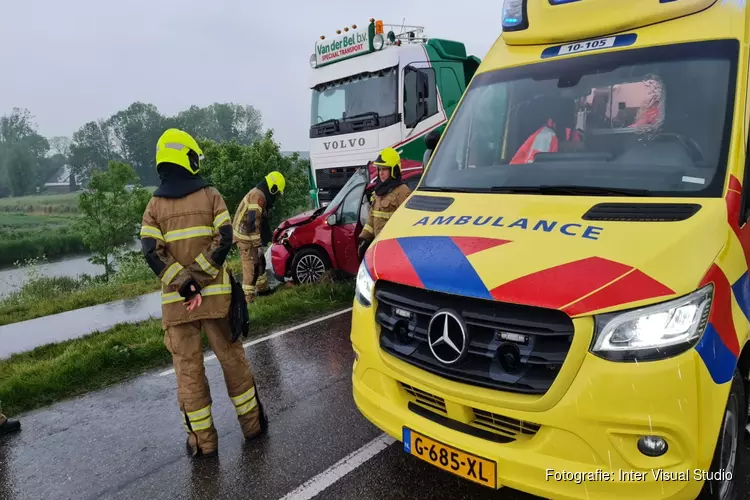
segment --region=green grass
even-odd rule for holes
[[[69,214],[76,213],[78,209],[78,199],[79,193],[70,193],[66,194],[54,194],[4,198],[0,198],[0,212],[6,212],[36,214]]]
[[[13,214],[0,212],[0,266],[10,266],[23,261],[42,257],[53,258],[87,251],[83,242],[82,235],[74,229],[75,216],[47,215],[33,215],[18,213]]]
[[[110,330],[67,342],[45,346],[0,361],[0,399],[5,413],[10,416],[129,379],[148,370],[169,364],[172,358],[163,343],[163,333],[160,320],[153,320],[134,325],[120,325]],[[258,337],[273,328],[280,328],[292,322],[351,305],[353,298],[353,286],[351,282],[339,283],[322,283],[281,289],[269,296],[260,297],[250,306],[251,318],[251,336]],[[204,337],[204,346],[208,345]]]
[[[140,254],[134,252],[120,262],[118,271],[108,283],[86,276],[80,278],[58,277],[42,277],[26,283],[19,291],[0,301],[0,326],[114,301],[137,297],[160,289],[160,283],[148,267]],[[241,264],[237,253],[233,252],[227,262],[228,268],[239,278],[241,274]]]

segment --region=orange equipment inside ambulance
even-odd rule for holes
[[[750,11],[742,0],[507,0],[497,14],[504,30],[483,61],[446,128],[416,190],[396,212],[369,249],[358,272],[352,322],[354,402],[365,417],[400,442],[402,451],[445,471],[490,488],[513,488],[549,499],[743,499],[750,363],[750,239],[747,152],[750,115],[748,78]]]

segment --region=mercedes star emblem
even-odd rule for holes
[[[448,310],[440,310],[432,318],[429,324],[427,334],[429,347],[432,353],[437,360],[446,365],[452,365],[457,363],[463,359],[468,351],[469,342],[465,325],[463,321],[458,314]]]

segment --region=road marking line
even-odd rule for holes
[[[333,318],[352,311],[352,307],[330,314],[284,330],[244,343],[242,347],[246,348],[281,336]],[[158,376],[164,376],[176,373],[173,367],[172,369],[159,373]],[[208,356],[204,357],[204,362],[216,359],[216,355],[213,354]]]
[[[284,496],[281,500],[310,500],[357,468],[386,449],[396,441],[388,434],[381,434],[380,436],[344,458],[325,471],[319,474],[306,482],[293,491]]]

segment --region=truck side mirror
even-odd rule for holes
[[[419,115],[420,111],[419,107],[420,99],[418,71],[411,67],[404,68],[404,123],[407,128],[413,128],[419,120]]]
[[[426,149],[431,150],[435,149],[439,141],[441,136],[441,132],[437,130],[431,130],[425,137],[424,142],[425,140]]]

